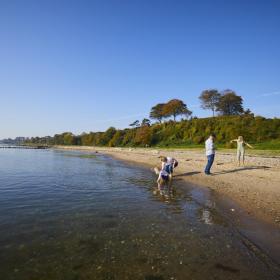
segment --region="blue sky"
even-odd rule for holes
[[[202,90],[210,88],[225,89],[233,89],[244,98],[244,107],[249,108],[257,114],[269,117],[279,117],[280,101],[280,2],[271,0],[265,1],[242,0],[228,1],[149,0],[75,1],[27,1],[0,0],[0,117],[1,121],[0,138],[20,136],[41,136],[70,131],[75,133],[104,130],[110,126],[123,128],[133,121],[149,115],[150,108],[155,104],[177,98],[184,100],[193,114],[200,117],[211,116],[211,112],[200,109],[198,97]]]

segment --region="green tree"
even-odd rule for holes
[[[176,121],[176,117],[180,115],[184,115],[187,117],[189,117],[192,113],[189,109],[188,111],[187,105],[181,100],[177,99],[173,99],[164,105],[163,112],[164,117],[168,117],[173,116],[174,121]]]
[[[79,137],[81,138],[80,140],[82,145],[89,146],[90,146],[94,145],[95,137],[95,133],[91,132],[89,133],[81,133],[83,134]]]
[[[104,133],[103,133],[101,138],[100,140],[100,144],[103,145],[108,145],[109,142],[113,137],[116,132],[116,129],[113,127],[108,128]]]
[[[129,124],[130,127],[135,128],[140,126],[140,124],[139,120],[134,121],[133,123]]]
[[[103,136],[104,132],[96,132],[95,135],[93,143],[94,146],[102,146],[103,144]]]
[[[164,119],[164,115],[163,110],[165,105],[164,103],[160,103],[158,104],[153,107],[152,108],[150,114],[150,118],[153,119],[158,120],[161,124],[163,117]]]
[[[151,141],[151,132],[149,127],[147,126],[142,126],[141,128],[137,129],[134,141],[135,143],[135,144],[144,146],[146,145],[150,145]]]
[[[63,135],[61,134],[55,134],[54,137],[54,144],[57,145],[63,145],[64,143]]]
[[[70,132],[65,132],[67,133],[63,133],[63,141],[64,145],[73,145],[74,143],[74,135]]]
[[[221,95],[216,89],[210,89],[208,90],[204,90],[199,97],[199,98],[201,102],[201,107],[204,109],[211,109],[214,117]]]
[[[241,96],[236,95],[236,94],[234,91],[230,90],[225,90],[221,96],[217,105],[217,111],[221,113],[223,115],[239,115],[243,113],[243,100]]]
[[[254,113],[249,109],[245,109],[247,110],[244,110],[243,114],[247,116],[249,116],[254,117]]]
[[[114,147],[121,146],[121,145],[123,138],[124,132],[120,130],[117,130],[113,137],[112,138],[109,142],[109,146],[112,147]]]
[[[137,130],[133,129],[125,129],[124,132],[123,140],[122,141],[122,145],[125,146],[129,146],[133,145],[133,143],[135,136]]]
[[[145,118],[144,118],[141,123],[141,126],[150,126],[151,122],[149,119]]]

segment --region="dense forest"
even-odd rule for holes
[[[210,118],[202,118],[192,117],[192,113],[187,106],[182,100],[173,99],[165,103],[159,103],[152,107],[150,113],[150,119],[145,118],[141,121],[137,120],[130,124],[130,128],[122,129],[117,129],[113,127],[108,128],[105,132],[92,132],[75,135],[70,132],[65,132],[61,134],[57,134],[52,137],[34,137],[26,140],[27,144],[68,145],[102,146],[117,147],[146,147],[151,146],[174,147],[179,146],[184,147],[196,146],[202,144],[206,139],[210,133],[214,133],[218,143],[226,147],[231,147],[230,140],[242,135],[248,142],[257,144],[262,148],[280,148],[280,118],[269,119],[259,116],[255,116],[249,109],[244,110],[242,97],[237,95],[233,90],[227,90],[220,92],[214,89],[203,91],[199,97],[202,109],[211,110],[214,115]],[[181,121],[176,121],[177,117],[181,117]],[[263,147],[260,143],[266,143]],[[155,121],[152,125],[151,119]],[[219,116],[215,116],[216,111]]]
[[[268,119],[261,117],[255,117],[251,115],[242,115],[240,116],[220,116],[212,118],[192,118],[188,120],[183,120],[176,122],[172,120],[162,123],[156,123],[152,125],[144,123],[137,127],[120,130],[111,127],[104,132],[96,132],[84,133],[80,135],[74,135],[70,132],[66,132],[61,134],[57,134],[52,137],[37,137],[29,139],[28,143],[38,144],[59,145],[78,145],[119,147],[144,146],[188,146],[202,144],[208,136],[210,132],[214,132],[218,143],[225,144],[225,146],[230,147],[229,141],[235,138],[239,135],[243,135],[246,140],[251,143],[259,143],[280,140],[280,119],[276,118],[272,119]]]

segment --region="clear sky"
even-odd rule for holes
[[[211,112],[200,109],[198,97],[202,90],[210,88],[225,89],[231,88],[244,98],[244,108],[250,108],[254,113],[268,117],[279,117],[280,99],[280,0],[213,0],[209,1],[151,0],[121,0],[77,1],[46,0],[26,1],[0,0],[0,138],[20,136],[41,136],[70,131],[78,133],[104,130],[110,126],[123,128],[133,121],[149,115],[150,108],[156,104],[174,98],[183,99],[195,116],[211,116]]]

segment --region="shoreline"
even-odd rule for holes
[[[241,202],[236,199],[240,193],[243,194],[242,190],[235,185],[241,182],[234,172],[225,173],[235,177],[234,181],[228,182],[224,180],[220,182],[219,176],[207,176],[201,171],[190,171],[204,166],[205,160],[203,151],[162,150],[134,148],[109,148],[81,146],[55,146],[54,149],[65,150],[75,150],[93,152],[103,154],[125,162],[129,164],[134,164],[149,169],[153,172],[152,168],[159,164],[158,155],[169,155],[175,157],[179,160],[179,166],[175,169],[174,183],[177,182],[178,187],[183,191],[189,188],[193,189],[197,188],[214,193],[217,208],[230,223],[235,226],[247,247],[248,245],[268,262],[270,258],[278,267],[280,265],[278,262],[280,250],[280,224],[275,221],[274,212],[269,211],[270,215],[259,214],[258,210],[263,210],[264,208],[258,208],[258,204],[248,203],[252,198],[242,195],[243,200]],[[244,169],[247,171],[253,171],[254,180],[258,171],[262,172],[271,171],[269,166],[264,167],[264,163],[269,164],[263,161],[257,155],[258,161],[252,169]],[[202,156],[203,161],[200,160],[198,165],[191,164],[190,154],[183,162],[182,156],[192,152],[193,157],[198,157]],[[250,185],[246,183],[248,194],[253,194],[259,186],[253,179]],[[263,194],[259,194],[266,198],[260,201],[264,207],[267,203],[271,205],[270,196],[267,196],[268,189],[263,188]],[[271,203],[279,206],[275,209],[276,213],[280,213],[278,196],[274,195],[274,199]],[[233,155],[218,153],[217,167],[223,166],[219,157],[226,156],[233,156]],[[274,162],[273,161],[278,160],[280,165],[280,158],[269,158],[265,157],[264,160],[269,160],[271,166]],[[277,179],[280,179],[280,166],[276,165],[274,172],[279,174]],[[280,196],[280,183],[276,189],[276,193]],[[221,174],[215,166],[212,173]],[[183,172],[186,166],[188,166],[187,172]],[[242,172],[238,169],[237,173]],[[263,251],[268,257],[264,256]],[[247,173],[246,177],[250,178]],[[226,184],[231,185],[226,187]]]
[[[264,157],[251,155],[245,158],[247,163],[245,167],[237,167],[235,163],[235,154],[225,153],[218,151],[212,168],[213,176],[208,176],[204,175],[203,171],[206,161],[204,154],[204,150],[156,149],[148,148],[116,148],[102,147],[80,146],[54,146],[55,149],[72,150],[80,150],[92,152],[98,152],[109,155],[121,160],[151,168],[155,166],[160,165],[158,155],[166,155],[174,157],[179,161],[179,165],[175,170],[174,179],[180,177],[180,180],[211,189],[220,194],[233,201],[239,206],[244,209],[247,214],[274,225],[280,228],[280,157]]]

